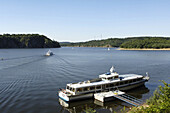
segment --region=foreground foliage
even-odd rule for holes
[[[84,110],[85,113],[97,113],[96,110],[92,109],[94,108],[89,107],[88,108],[86,104],[86,108]]]
[[[131,111],[129,112],[132,113],[170,113],[170,84],[169,84],[164,81],[162,81],[164,85],[164,87],[162,86],[158,86],[160,87],[156,90],[155,91],[153,95],[150,99],[147,100],[148,107],[144,106],[138,107],[133,107]]]

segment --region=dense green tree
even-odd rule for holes
[[[154,92],[152,97],[151,98],[147,100],[147,103],[148,107],[133,107],[131,111],[129,112],[132,113],[170,113],[170,84],[169,84],[164,81],[162,81],[164,85],[165,86],[159,86],[157,90],[154,91],[156,92]]]
[[[46,47],[51,48],[55,48],[60,47],[60,45],[57,41],[53,41],[45,36],[44,35],[34,34],[2,34],[4,35],[0,35],[0,48],[48,48]]]

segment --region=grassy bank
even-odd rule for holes
[[[165,48],[157,49],[145,48],[119,48],[116,50],[159,50],[157,51],[162,50],[168,50],[169,52],[170,48]]]

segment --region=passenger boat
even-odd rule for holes
[[[146,76],[134,74],[128,74],[120,75],[116,72],[114,71],[114,67],[112,66],[113,67],[109,70],[111,71],[104,74],[99,75],[99,78],[86,81],[75,83],[70,83],[66,85],[66,89],[61,89],[58,93],[59,97],[65,101],[71,101],[83,99],[88,98],[92,98],[94,95],[94,93],[106,91],[115,90],[119,89],[119,90],[123,91],[128,90],[144,85],[144,83],[148,81],[149,79],[148,73]]]
[[[53,54],[53,53],[50,49],[46,54],[46,56],[52,56]]]

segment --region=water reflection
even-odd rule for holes
[[[124,105],[126,109],[127,109],[132,106],[129,104],[124,102],[117,99],[116,99],[106,102],[103,103],[97,100],[93,99],[83,100],[71,102],[66,102],[63,100],[59,98],[59,103],[63,108],[63,110],[65,110],[71,113],[83,112],[87,107],[90,108],[94,109],[98,112],[102,112],[104,109],[104,112],[112,112],[114,111],[119,112],[122,107],[123,109]],[[149,91],[149,89],[143,85],[144,86],[139,87],[135,89],[130,90],[127,92],[126,93],[131,95],[139,99],[145,99],[141,96],[144,94],[148,93]]]

